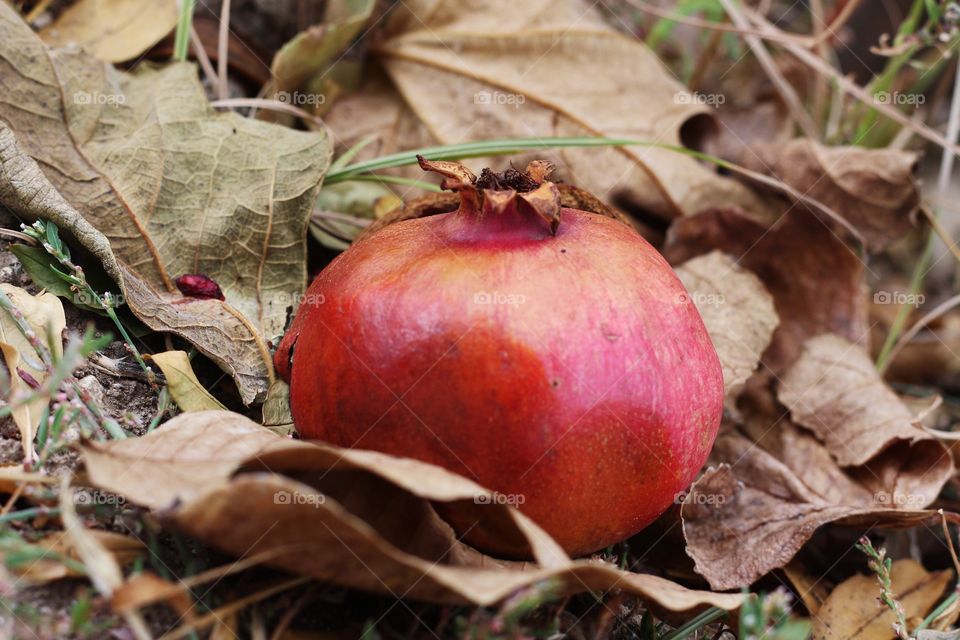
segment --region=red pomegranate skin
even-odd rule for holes
[[[563,208],[555,236],[544,219],[516,206],[497,214],[480,216],[466,210],[395,223],[358,242],[339,256],[315,279],[276,357],[277,370],[290,381],[293,418],[302,437],[346,447],[371,449],[430,462],[456,472],[500,494],[550,533],[573,556],[594,552],[638,532],[669,507],[700,471],[714,442],[724,406],[721,366],[701,319],[684,288],[663,257],[631,228],[611,217]],[[472,504],[441,511],[466,540],[487,551],[505,556],[523,554],[475,525],[478,511]]]

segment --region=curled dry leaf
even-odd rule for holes
[[[837,335],[826,334],[807,341],[800,357],[787,371],[780,382],[778,398],[791,412],[793,420],[816,434],[841,466],[862,465],[896,441],[914,442],[929,439],[929,434],[915,425],[916,417],[883,381],[869,357],[860,347]]]
[[[754,371],[770,341],[779,320],[771,297],[757,277],[736,264],[731,257],[717,251],[687,261],[676,268],[676,272],[691,296],[702,317],[721,362],[727,397],[734,397]]]
[[[117,558],[105,545],[101,537],[86,528],[77,514],[71,489],[69,477],[64,477],[61,485],[60,494],[61,519],[63,523],[65,534],[77,556],[80,560],[89,579],[100,594],[109,599],[114,592],[123,585],[123,574]],[[137,638],[151,638],[150,632],[139,612],[129,612],[124,615],[125,620]]]
[[[876,575],[855,575],[837,586],[830,594],[813,619],[813,638],[825,640],[895,640],[897,635],[894,629],[896,619],[892,611],[878,599],[880,590]],[[952,577],[952,571],[928,572],[918,563],[910,559],[904,559],[893,562],[891,570],[891,582],[893,595],[902,604],[906,620],[920,619],[929,612],[942,596]]]
[[[922,509],[933,500],[953,472],[953,465],[944,447],[930,442],[896,445],[862,467],[840,469],[825,448],[813,435],[785,419],[769,416],[752,426],[753,438],[729,429],[715,443],[713,461],[724,463],[709,469],[692,487],[681,509],[688,554],[692,557],[698,570],[716,590],[746,586],[770,571],[788,563],[819,526],[833,522],[865,527],[874,526],[899,527],[913,526],[939,516],[937,511]],[[953,522],[960,522],[960,515],[946,514]]]
[[[121,62],[135,58],[165,37],[176,25],[178,17],[178,4],[176,0],[80,0],[63,11],[54,22],[40,31],[40,37],[51,46],[77,45],[102,60],[109,62]]]
[[[273,376],[267,342],[282,334],[287,312],[306,285],[306,237],[309,213],[330,158],[330,146],[324,132],[301,132],[227,113],[216,113],[207,102],[193,66],[178,64],[126,74],[80,53],[49,51],[8,5],[0,3],[0,74],[12,80],[0,101],[0,201],[20,216],[52,220],[100,259],[108,272],[121,286],[126,304],[152,329],[180,334],[233,376],[246,403],[262,399]],[[200,273],[220,285],[227,301],[184,298],[173,282],[178,275]]]
[[[808,338],[825,333],[836,333],[858,343],[864,343],[868,337],[866,297],[863,287],[864,263],[830,228],[809,212],[794,208],[769,227],[739,209],[713,210],[675,221],[668,234],[664,253],[673,265],[715,249],[731,255],[737,263],[757,275],[772,295],[780,322],[762,360],[775,373],[779,373],[798,356],[803,344]]]
[[[92,583],[99,593],[108,597],[123,583],[122,571],[115,557],[83,524],[76,511],[73,495],[69,485],[69,478],[65,478],[61,486],[60,495],[61,516],[65,534],[71,546],[82,563]]]
[[[276,91],[288,93],[304,89],[310,97],[319,96],[323,97],[307,101],[306,107],[315,111],[320,112],[329,107],[353,77],[359,74],[360,68],[355,64],[354,73],[344,74],[345,63],[331,68],[335,58],[341,54],[359,34],[370,17],[376,4],[375,0],[332,0],[326,4],[324,21],[298,34],[279,50],[272,61],[271,69]]]
[[[743,596],[693,591],[658,577],[621,571],[604,562],[572,560],[534,523],[475,483],[432,465],[370,451],[341,449],[316,442],[297,441],[279,437],[240,415],[226,412],[201,412],[181,415],[144,438],[85,445],[83,455],[89,478],[96,486],[125,495],[127,499],[159,510],[164,521],[225,552],[240,556],[272,552],[269,564],[299,574],[360,589],[438,602],[489,605],[530,584],[547,583],[560,594],[617,588],[634,593],[675,611],[708,604],[725,608],[737,607]],[[486,557],[459,542],[448,525],[438,518],[431,505],[452,502],[476,506],[477,525],[531,553],[537,560],[534,565],[505,562]]]
[[[382,153],[432,144],[496,138],[608,135],[679,145],[685,132],[695,133],[710,109],[688,94],[645,45],[616,31],[604,21],[600,10],[583,0],[554,0],[532,3],[497,0],[469,5],[453,0],[414,0],[402,3],[390,12],[374,52],[396,89],[376,77],[368,81],[360,92],[337,103],[328,115],[328,124],[348,146],[373,133],[382,145],[368,151]],[[607,200],[624,200],[667,218],[726,203],[764,211],[766,204],[747,187],[705,167],[691,157],[651,146],[551,152],[547,155],[560,169],[558,176]],[[590,91],[570,90],[569,77],[590,78]],[[499,168],[508,161],[499,159],[485,164]],[[513,159],[521,167],[525,159]]]
[[[291,435],[295,430],[290,403],[290,387],[284,380],[277,380],[271,386],[262,407],[262,425],[281,436]]]
[[[182,411],[196,411],[226,409],[223,405],[206,390],[197,378],[193,370],[188,354],[183,351],[170,351],[152,355],[150,359],[159,366],[164,375],[171,396]]]
[[[0,348],[7,370],[11,392],[23,395],[32,393],[30,381],[42,384],[47,376],[37,353],[12,317],[5,310],[0,310]],[[23,315],[26,322],[43,344],[53,346],[58,356],[62,348],[62,333],[66,325],[62,303],[54,294],[44,293],[33,296],[23,289],[2,282],[0,289]],[[49,403],[49,397],[39,394],[28,402],[21,404],[13,410],[12,417],[20,432],[25,461],[34,461],[34,440],[44,407]]]
[[[917,153],[892,149],[870,149],[859,147],[827,147],[808,139],[795,139],[785,144],[757,145],[742,153],[738,160],[746,167],[773,176],[837,212],[859,232],[871,250],[881,250],[902,237],[912,226],[920,205],[920,193],[913,174],[918,158]]]

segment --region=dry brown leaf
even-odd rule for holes
[[[808,573],[802,562],[794,559],[782,569],[804,605],[810,614],[815,616],[828,595],[828,586],[822,578],[816,578]]]
[[[78,559],[82,562],[91,581],[99,593],[108,597],[124,582],[119,564],[112,554],[91,531],[86,528],[77,514],[72,491],[69,484],[69,478],[65,477],[61,485],[60,496],[61,517],[65,534]]]
[[[827,147],[808,139],[795,139],[785,144],[757,145],[741,153],[739,159],[743,166],[774,177],[841,214],[864,237],[870,250],[881,250],[902,237],[913,226],[920,204],[919,189],[913,175],[918,159],[917,153],[893,149],[870,149],[859,147]]]
[[[178,17],[177,0],[79,0],[61,13],[54,22],[41,30],[39,36],[51,46],[77,45],[102,60],[109,62],[121,62],[137,57],[166,36],[176,25]]]
[[[760,357],[769,344],[773,333],[779,321],[770,295],[756,276],[737,265],[729,256],[716,251],[685,262],[676,268],[676,273],[691,296],[700,313],[721,361],[727,397],[737,395],[760,361]]]
[[[150,356],[150,360],[158,365],[163,373],[171,396],[182,411],[195,411],[225,409],[223,405],[207,391],[196,377],[191,365],[190,359],[187,353],[183,351],[168,351]]]
[[[277,91],[290,93],[301,89],[309,91],[304,95],[315,98],[300,106],[322,113],[344,88],[339,83],[338,70],[330,68],[336,59],[358,35],[370,18],[376,3],[372,0],[332,0],[325,4],[325,13],[323,22],[297,34],[278,51],[271,64],[271,71]]]
[[[893,627],[896,620],[893,612],[878,599],[880,591],[876,575],[855,575],[836,587],[813,618],[813,638],[820,640],[894,640],[898,637]],[[902,605],[907,619],[923,618],[939,600],[952,577],[952,571],[928,572],[918,563],[910,559],[902,559],[894,562],[891,569],[892,592]]]
[[[143,438],[85,445],[83,455],[91,482],[143,505],[163,510],[160,515],[168,523],[225,552],[239,556],[277,551],[268,564],[299,574],[360,589],[438,602],[487,605],[501,600],[518,589],[546,581],[560,594],[619,588],[644,597],[671,610],[684,610],[706,604],[732,609],[742,601],[740,594],[716,594],[690,590],[658,577],[621,571],[608,564],[595,561],[571,561],[546,533],[513,508],[492,499],[492,494],[469,480],[432,465],[363,450],[351,450],[279,437],[240,415],[226,412],[201,412],[181,415]],[[501,562],[484,556],[459,542],[451,529],[436,514],[431,505],[453,502],[476,509],[477,526],[530,551],[537,559],[536,565]]]
[[[820,525],[838,521],[853,526],[907,527],[939,517],[937,510],[923,510],[953,473],[953,463],[941,445],[930,441],[887,451],[863,467],[841,470],[814,436],[782,418],[771,428],[767,420],[764,437],[757,442],[729,429],[717,439],[712,460],[724,463],[710,469],[692,486],[681,510],[688,554],[693,558],[698,572],[706,578],[712,587],[719,590],[747,586],[771,570],[786,565]],[[960,522],[958,514],[947,514],[951,521]]]
[[[62,349],[62,335],[66,322],[62,304],[57,296],[49,293],[43,293],[33,296],[23,289],[1,282],[0,289],[23,315],[26,322],[44,344],[53,346],[58,356]],[[0,348],[9,376],[11,391],[22,394],[29,394],[33,390],[18,371],[23,372],[39,384],[47,378],[46,370],[32,365],[42,365],[42,361],[13,318],[5,311],[0,311]],[[34,440],[44,407],[49,403],[49,397],[38,395],[31,400],[17,407],[11,415],[20,432],[25,462],[35,460]]]
[[[120,588],[115,591],[111,599],[111,605],[114,610],[122,613],[135,611],[146,603],[164,602],[168,605],[179,615],[189,620],[193,617],[194,600],[189,589],[180,583],[173,583],[163,579],[151,572],[146,571],[130,577]]]
[[[71,547],[83,565],[87,576],[100,594],[108,599],[123,583],[123,575],[117,557],[106,547],[102,538],[86,528],[77,514],[68,476],[64,476],[60,490],[61,519],[64,527],[64,532],[70,543]],[[152,637],[146,624],[139,612],[129,612],[124,614],[124,618],[138,640]]]
[[[245,402],[261,401],[273,376],[267,342],[282,335],[288,311],[306,285],[306,237],[309,213],[330,158],[330,149],[325,133],[297,131],[227,113],[217,113],[209,106],[192,65],[176,64],[160,69],[142,67],[128,75],[80,53],[48,50],[10,6],[0,3],[0,75],[14,79],[0,99],[0,200],[18,215],[52,220],[101,260],[109,274],[120,284],[127,305],[152,329],[180,334],[232,375]],[[218,282],[227,301],[184,298],[173,284],[176,276],[198,272]]]
[[[262,407],[262,425],[277,434],[284,436],[292,434],[295,430],[290,404],[290,391],[289,386],[284,380],[277,380],[271,386]]]
[[[866,352],[858,346],[839,336],[826,334],[811,339],[806,343],[800,357],[783,376],[778,391],[779,400],[790,410],[794,421],[812,431],[826,444],[827,448],[841,466],[862,465],[895,441],[913,442],[929,439],[929,434],[914,424],[916,417],[883,381]]]
[[[779,373],[798,356],[803,344],[808,338],[825,333],[836,333],[863,345],[868,339],[866,294],[863,288],[864,263],[824,223],[810,213],[797,209],[790,210],[769,228],[742,211],[731,209],[709,211],[675,221],[669,232],[664,253],[674,265],[715,249],[731,255],[739,265],[757,275],[772,295],[780,321],[771,344],[764,354],[763,361],[774,373]]]
[[[688,93],[645,45],[616,31],[605,22],[600,11],[585,0],[553,0],[525,3],[502,0],[466,5],[456,0],[411,0],[393,9],[374,52],[395,86],[395,91],[375,77],[360,92],[334,105],[327,122],[347,146],[373,133],[382,145],[368,151],[382,153],[432,144],[496,138],[601,135],[631,138],[680,145],[682,133],[696,129],[711,109]],[[724,204],[736,204],[762,212],[766,204],[744,185],[719,175],[688,156],[650,146],[613,149],[577,149],[573,152],[537,152],[558,164],[557,176],[607,200],[626,201],[666,218]],[[590,88],[571,85],[570,77],[590,78]],[[509,162],[501,158],[487,163],[499,167]],[[521,167],[525,159],[513,159]]]

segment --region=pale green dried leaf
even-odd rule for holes
[[[165,37],[176,26],[178,18],[178,0],[79,0],[59,14],[55,21],[40,31],[40,37],[51,46],[77,45],[102,60],[110,62],[120,62],[137,57]]]
[[[333,0],[327,4],[324,21],[298,34],[279,50],[272,61],[271,70],[278,92],[286,92],[284,99],[303,107],[321,112],[328,107],[341,89],[338,82],[342,74],[331,70],[331,66],[339,62],[337,58],[359,34],[370,17],[376,2],[372,0]],[[302,100],[295,98],[293,92],[307,90]]]
[[[181,410],[187,412],[192,411],[217,410],[226,408],[204,388],[194,373],[188,354],[183,351],[175,350],[152,355],[150,359],[159,366],[163,373],[171,396]]]
[[[52,220],[97,256],[121,286],[128,306],[152,329],[180,334],[232,375],[245,402],[261,401],[273,376],[267,342],[282,335],[288,311],[306,285],[306,237],[309,214],[330,159],[330,145],[325,132],[301,132],[211,109],[192,65],[178,64],[159,69],[142,66],[133,74],[122,73],[80,52],[49,51],[9,6],[0,3],[0,76],[8,80],[0,101],[0,193],[0,201],[19,215]],[[176,276],[200,272],[220,284],[227,301],[184,299],[173,284]]]
[[[6,283],[0,283],[0,289],[23,316],[24,320],[42,342],[53,347],[54,353],[58,355],[62,349],[62,333],[66,325],[64,310],[58,297],[50,293],[43,293],[33,296],[23,289]],[[11,391],[26,394],[31,393],[31,389],[17,372],[21,369],[41,384],[47,377],[47,372],[30,364],[40,365],[39,356],[11,315],[5,311],[0,311],[0,349],[9,377]],[[49,397],[38,395],[13,410],[12,417],[20,432],[25,462],[31,462],[35,459],[34,440],[44,408],[49,403]]]

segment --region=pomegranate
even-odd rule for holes
[[[421,167],[444,174],[443,188],[460,192],[458,211],[396,222],[354,243],[316,277],[275,357],[276,368],[290,382],[293,418],[303,438],[419,459],[445,467],[496,491],[495,499],[514,504],[552,535],[572,556],[590,553],[638,532],[674,503],[707,460],[724,408],[721,365],[694,304],[665,260],[630,226],[606,216],[560,206],[557,186],[546,180],[549,164],[535,161],[525,171],[483,172],[478,179],[462,164],[421,161]],[[479,508],[462,500],[440,511],[468,541],[489,552],[513,558],[525,554],[486,522],[477,527]]]

